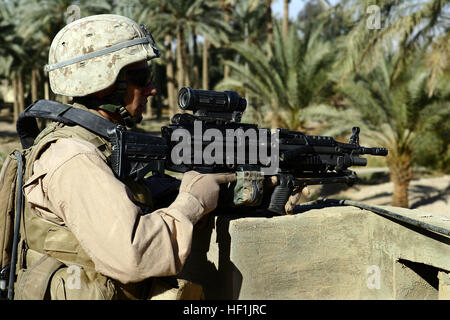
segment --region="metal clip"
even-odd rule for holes
[[[9,264],[8,264],[0,270],[0,292],[2,292],[2,293],[6,291],[10,266]]]
[[[155,53],[156,57],[160,57],[160,52],[156,45],[156,44],[152,36],[148,31],[145,25],[143,24],[141,24],[140,27],[142,31],[145,35],[147,39],[148,39],[150,44],[153,49],[154,53]]]

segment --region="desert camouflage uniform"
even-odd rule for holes
[[[203,213],[203,208],[197,199],[186,193],[183,208],[174,206],[143,215],[137,200],[144,204],[151,205],[151,195],[136,191],[135,187],[130,188],[116,178],[108,165],[109,143],[81,127],[69,127],[54,123],[41,133],[27,158],[24,192],[27,201],[24,222],[25,243],[21,244],[24,254],[19,260],[20,269],[16,289],[17,299],[36,298],[36,294],[42,295],[46,286],[43,282],[50,278],[50,299],[101,299],[124,298],[147,298],[150,289],[147,278],[175,275],[180,271],[190,251],[193,227]],[[70,280],[75,276],[82,280],[79,286],[70,286]],[[46,149],[37,159],[33,160],[42,149]],[[40,264],[44,263],[37,274]]]
[[[193,227],[204,212],[202,205],[195,197],[185,192],[178,195],[177,201],[167,208],[144,215],[137,201],[150,203],[151,196],[142,192],[143,188],[136,188],[117,179],[108,165],[108,158],[111,147],[107,141],[78,126],[72,127],[53,122],[36,138],[34,146],[27,151],[24,192],[26,200],[17,267],[18,277],[15,287],[15,299],[87,299],[144,298],[170,291],[168,298],[201,298],[201,290],[194,290],[194,295],[189,295],[189,290],[174,292],[169,287],[150,285],[149,278],[175,275],[180,271],[190,251]],[[126,17],[114,15],[99,15],[80,19],[64,27],[56,36],[50,48],[49,63],[45,69],[49,74],[52,91],[65,96],[82,97],[109,87],[116,83],[122,68],[132,63],[149,60],[160,55],[153,40],[145,29]],[[123,95],[125,88],[118,86],[118,92]],[[86,108],[81,105],[74,105],[79,108]]]

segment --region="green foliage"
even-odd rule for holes
[[[147,0],[145,1],[131,1],[135,9],[131,13],[132,18],[141,23],[145,23],[148,27],[154,33],[157,40],[163,40],[165,34],[170,34],[175,35],[176,31],[182,28],[187,30],[186,39],[188,40],[190,35],[194,32],[205,36],[217,46],[227,40],[227,33],[230,29],[229,25],[225,24],[224,20],[223,13],[219,8],[216,1],[188,0],[169,0],[165,1],[155,0]],[[120,12],[121,7],[123,11],[127,6],[120,5],[118,11]]]
[[[21,74],[24,81],[24,94],[29,98],[31,69],[39,70],[39,98],[43,98],[43,83],[46,78],[41,69],[48,60],[48,50],[53,37],[66,23],[67,8],[73,4],[80,7],[81,17],[96,14],[111,13],[122,14],[148,26],[163,54],[155,70],[167,81],[165,51],[168,44],[166,34],[171,36],[173,55],[173,74],[170,79],[176,87],[181,68],[193,84],[200,80],[203,39],[208,39],[213,45],[209,50],[208,76],[209,84],[220,90],[236,90],[242,95],[248,97],[249,103],[243,121],[302,130],[313,130],[315,134],[329,123],[327,134],[340,138],[349,137],[353,125],[361,126],[363,135],[361,143],[389,146],[392,155],[411,154],[413,163],[446,172],[450,172],[449,85],[450,81],[449,48],[449,20],[450,2],[443,0],[342,0],[332,7],[327,0],[309,0],[295,21],[289,21],[288,35],[282,35],[281,22],[270,16],[266,1],[256,0],[124,0],[75,1],[69,0],[0,0],[0,79],[13,80]],[[368,16],[367,7],[375,4],[380,8],[381,29],[371,29],[367,27]],[[169,95],[165,84],[159,82],[158,89],[163,95]],[[225,79],[224,65],[231,67],[231,76]],[[176,54],[181,47],[182,62],[175,63]]]
[[[430,168],[434,170],[444,172],[448,174],[450,173],[450,145],[449,141],[450,131],[448,127],[447,129],[446,136],[440,136],[433,132],[428,132],[421,136],[416,149],[416,162],[419,166],[426,167]]]
[[[448,33],[450,26],[448,20],[448,16],[450,9],[450,2],[443,0],[419,0],[413,1],[391,0],[343,0],[332,9],[332,13],[345,11],[346,20],[353,18],[353,26],[345,36],[338,39],[338,47],[336,64],[339,68],[341,77],[345,78],[351,75],[354,71],[363,69],[369,72],[374,68],[386,52],[397,51],[399,58],[394,66],[394,71],[391,75],[394,79],[403,68],[407,66],[407,59],[410,53],[419,47],[428,55],[428,66],[431,71],[428,77],[428,93],[432,93],[434,86],[434,79],[441,74],[443,67],[448,69],[448,42]],[[381,25],[379,29],[368,28],[368,20],[370,16],[366,9],[372,5],[377,5],[380,10]],[[425,49],[432,43],[435,49],[430,51]],[[442,60],[446,61],[446,66],[442,66]]]
[[[391,79],[399,56],[393,55],[388,55],[368,74],[356,73],[352,79],[348,79],[339,89],[346,100],[345,104],[347,108],[342,112],[336,110],[329,106],[323,105],[309,108],[305,113],[310,117],[327,121],[332,128],[326,132],[331,135],[340,135],[349,134],[350,126],[360,126],[363,138],[368,142],[389,148],[391,158],[396,159],[404,155],[411,155],[416,163],[429,166],[427,160],[432,162],[436,168],[444,168],[448,160],[445,155],[448,149],[449,141],[449,129],[448,120],[450,116],[450,87],[446,78],[441,78],[437,85],[433,95],[429,96],[427,89],[427,80],[430,71],[424,67],[423,55],[420,54],[409,58],[408,63],[409,67],[402,69],[395,81]],[[424,152],[428,154],[425,158]]]
[[[264,113],[270,112],[273,126],[282,125],[290,129],[296,129],[303,128],[304,124],[300,115],[301,111],[310,104],[325,101],[331,97],[333,83],[330,78],[329,69],[333,61],[333,51],[330,43],[324,41],[321,37],[322,24],[316,25],[316,29],[310,28],[309,32],[300,37],[295,25],[291,26],[285,39],[281,32],[280,24],[276,21],[274,25],[273,44],[269,54],[264,48],[254,44],[248,44],[244,42],[233,43],[231,47],[240,55],[241,61],[225,61],[234,70],[231,78],[223,80],[216,88],[220,89],[231,88],[248,95],[254,107]]]
[[[18,20],[15,14],[19,7],[19,1],[9,1],[7,2],[0,2],[0,75],[8,79],[16,75],[19,70],[23,68],[22,64],[26,58],[26,54],[23,45],[23,38],[17,29]]]

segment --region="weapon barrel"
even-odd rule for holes
[[[385,148],[374,147],[374,148],[361,147],[361,151],[360,154],[368,154],[376,156],[387,156],[388,152],[389,151]]]

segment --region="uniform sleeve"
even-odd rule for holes
[[[77,153],[61,162],[47,173],[43,181],[43,190],[47,190],[49,206],[56,215],[60,217],[81,243],[83,248],[93,261],[98,272],[124,283],[140,281],[149,277],[175,275],[180,271],[190,251],[193,227],[203,209],[198,201],[187,193],[182,196],[187,198],[188,207],[182,208],[175,205],[165,209],[161,209],[143,216],[139,208],[130,200],[131,196],[129,189],[113,175],[112,171],[98,154],[89,151]]]

